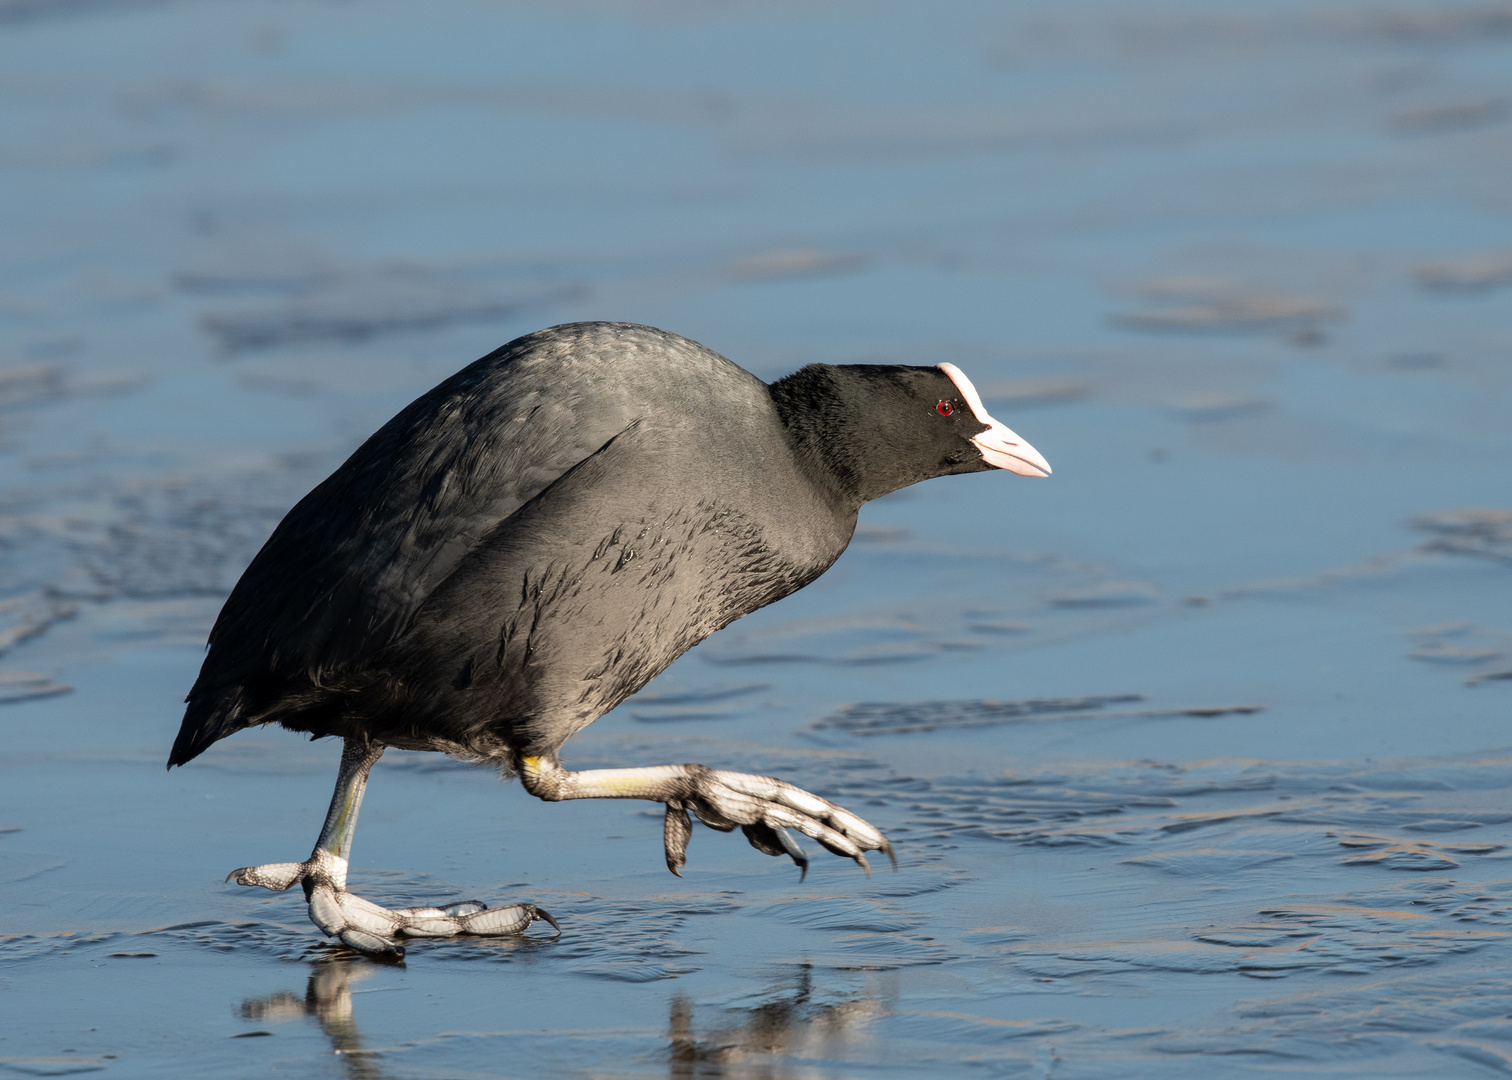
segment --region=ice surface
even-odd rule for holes
[[[1500,0],[938,3],[775,4],[0,0],[0,1075],[123,1077],[957,1077],[1481,1076],[1512,1071],[1512,289],[1512,7]],[[982,474],[932,481],[871,504],[852,550],[812,587],[718,634],[567,746],[573,768],[684,762],[774,774],[848,806],[889,833],[901,858],[897,873],[816,855],[807,879],[734,838],[698,829],[681,881],[662,868],[660,808],[614,801],[545,805],[492,775],[433,755],[389,753],[375,770],[355,853],[353,888],[385,905],[534,901],[562,921],[562,936],[415,941],[403,968],[373,964],[319,938],[300,897],[222,884],[230,867],[303,857],[328,801],[339,749],[277,730],[246,731],[169,775],[162,766],[218,604],[282,513],[391,413],[446,375],[521,332],[587,317],[645,322],[692,336],[767,378],[816,362],[956,363],[1057,469],[1045,482]]]

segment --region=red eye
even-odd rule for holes
[[[953,414],[955,408],[952,402],[947,400],[939,400],[936,409],[940,416],[947,417]]]

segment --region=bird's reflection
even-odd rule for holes
[[[737,1076],[744,1080],[779,1080],[812,1075],[806,1060],[843,1058],[851,1060],[866,1056],[862,1045],[869,1037],[866,1030],[871,1020],[889,1010],[886,1001],[896,995],[895,973],[878,973],[859,994],[821,1001],[815,990],[813,968],[803,964],[783,983],[773,987],[761,1004],[748,1008],[718,1009],[716,1022],[699,1030],[694,1001],[685,994],[673,994],[670,1004],[669,1035],[669,1077],[673,1080],[710,1080]]]
[[[667,1062],[670,1080],[786,1080],[811,1074],[804,1061],[844,1058],[852,1061],[865,1057],[869,1022],[887,1012],[897,990],[891,973],[875,973],[861,989],[842,997],[816,992],[814,969],[802,964],[760,996],[760,1004],[747,1007],[699,1007],[687,993],[673,993],[669,1005]],[[381,969],[357,958],[329,958],[313,963],[303,997],[291,990],[243,1001],[238,1011],[243,1020],[276,1022],[312,1018],[319,1024],[350,1080],[385,1080],[378,1052],[365,1047],[354,1010],[352,985]]]
[[[384,1080],[384,1074],[372,1052],[365,1049],[353,1009],[351,985],[372,974],[375,969],[371,964],[352,958],[330,958],[313,963],[303,999],[293,992],[285,991],[261,998],[244,1000],[238,1011],[243,1019],[282,1021],[309,1017],[315,1019],[330,1042],[334,1053],[342,1063],[348,1080]]]

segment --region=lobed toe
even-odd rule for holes
[[[464,917],[458,920],[465,932],[474,934],[496,936],[522,933],[536,917],[536,910],[530,905],[513,905],[508,907],[483,910]]]
[[[355,928],[349,928],[342,931],[338,936],[343,943],[356,950],[376,959],[395,961],[402,961],[405,955],[405,949],[396,943],[386,939]]]
[[[348,926],[357,928],[372,934],[388,937],[394,934],[406,920],[395,912],[348,892],[336,893],[337,902]]]
[[[312,922],[328,936],[338,936],[347,926],[348,922],[335,893],[329,886],[320,885],[311,890],[308,899],[308,914]]]
[[[226,881],[235,880],[239,885],[264,887],[274,891],[284,891],[305,876],[306,867],[305,863],[278,863],[238,868],[227,875]]]

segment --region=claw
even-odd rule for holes
[[[666,862],[668,869],[676,876],[681,876],[680,869],[686,862],[685,854],[692,830],[691,820],[680,802],[668,802],[664,823],[664,839]]]
[[[561,932],[561,928],[556,919],[547,912],[532,905],[523,905],[531,915],[533,921],[544,921],[551,925],[556,932],[556,936],[560,936]]]
[[[891,843],[884,839],[883,843],[878,850],[887,855],[891,863],[891,868],[895,873],[898,869],[898,860]]]
[[[807,854],[786,829],[778,828],[775,832],[786,853],[800,869],[800,885],[805,879],[809,864]]]

